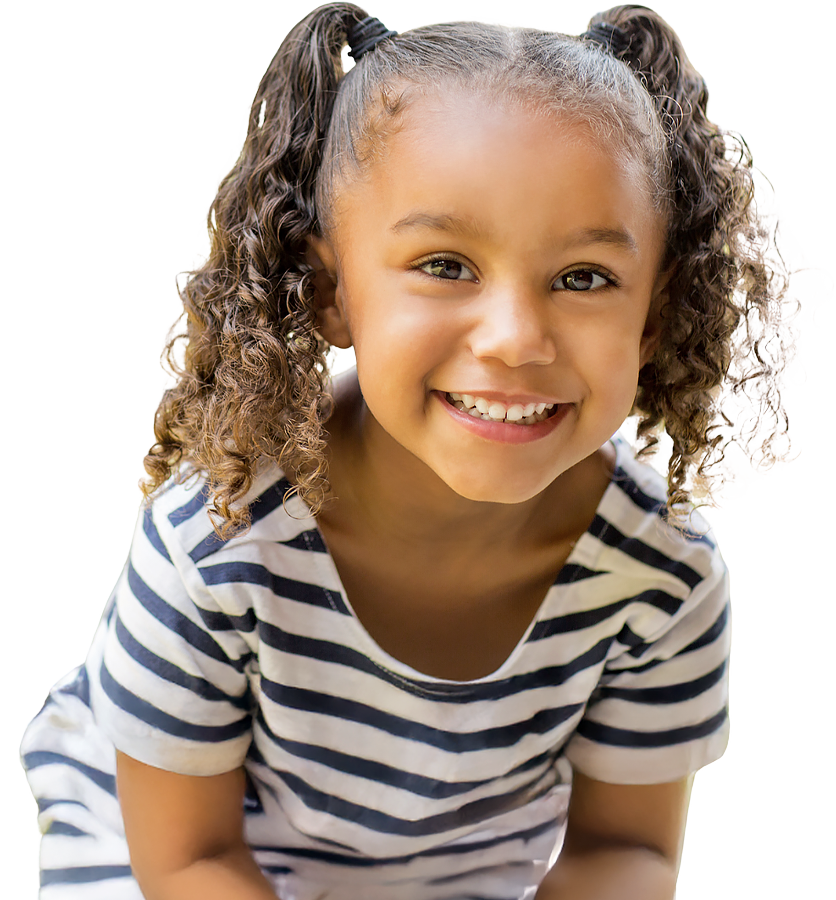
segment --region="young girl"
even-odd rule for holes
[[[626,5],[595,17],[581,38],[468,23],[432,26],[397,36],[353,4],[334,3],[312,12],[286,38],[256,93],[245,148],[211,208],[211,258],[185,285],[186,348],[177,383],[160,403],[143,507],[129,558],[84,665],[58,684],[25,735],[21,752],[42,816],[42,900],[413,898],[524,898],[588,900],[673,898],[692,773],[721,755],[727,740],[728,599],[726,569],[707,527],[689,505],[689,491],[736,436],[722,400],[747,389],[779,432],[782,415],[766,345],[778,328],[780,288],[764,261],[763,237],[752,206],[750,161],[705,115],[707,91],[670,28],[650,10]],[[640,412],[639,439],[652,447],[664,427],[673,442],[667,486],[614,433],[633,410]],[[357,370],[331,382],[324,360],[328,347],[354,347]],[[340,54],[347,41],[357,65],[344,76]]]

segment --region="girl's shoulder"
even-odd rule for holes
[[[261,465],[251,487],[239,502],[250,509],[250,527],[227,536],[220,536],[215,527],[217,519],[213,516],[211,487],[205,474],[183,466],[145,503],[142,516],[146,533],[152,528],[165,546],[174,545],[196,563],[223,550],[232,550],[242,545],[265,541],[271,543],[301,543],[304,534],[306,545],[315,544],[318,531],[308,508],[293,491],[293,486],[279,467],[271,462]]]
[[[634,568],[636,563],[682,576],[689,567],[695,573],[687,579],[696,581],[701,573],[704,578],[725,569],[715,536],[709,524],[697,508],[681,509],[676,519],[672,518],[667,507],[667,486],[665,478],[648,463],[637,459],[632,445],[620,434],[612,440],[616,450],[616,463],[611,482],[600,503],[596,517],[587,534],[592,537],[598,553],[606,556],[609,565],[621,558],[625,568]]]

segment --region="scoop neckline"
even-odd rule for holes
[[[325,552],[319,556],[319,562],[327,568],[328,582],[333,586],[328,589],[337,592],[350,619],[356,636],[356,647],[374,665],[390,675],[417,687],[422,686],[465,690],[471,687],[503,680],[508,677],[529,641],[532,631],[541,620],[556,591],[574,580],[564,581],[559,577],[568,567],[577,566],[580,560],[589,561],[590,554],[586,550],[586,545],[594,540],[591,530],[593,523],[600,517],[602,509],[608,505],[611,494],[616,490],[617,475],[621,467],[624,440],[617,434],[607,441],[613,446],[616,456],[613,474],[598,504],[593,520],[575,543],[569,555],[555,576],[536,612],[525,631],[504,661],[492,672],[478,678],[467,680],[445,679],[425,673],[396,658],[378,644],[365,627],[352,606],[327,543],[315,517],[311,516],[314,526]]]

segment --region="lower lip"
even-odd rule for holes
[[[554,413],[548,418],[540,422],[528,425],[520,425],[477,418],[461,411],[449,403],[444,393],[433,392],[446,411],[455,421],[475,435],[495,442],[516,444],[536,441],[545,437],[554,431],[568,414],[573,404],[560,404]]]

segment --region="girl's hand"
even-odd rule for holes
[[[243,804],[245,780],[242,768],[216,776],[186,776],[151,767],[117,751],[117,789],[124,819],[133,872],[147,900],[276,900],[276,895],[243,841]]]
[[[536,896],[537,900],[673,900],[683,840],[692,776],[674,783],[651,785],[617,785],[597,781],[575,771],[564,847],[556,864],[544,880]]]

